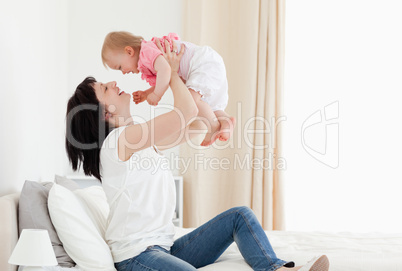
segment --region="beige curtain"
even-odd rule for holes
[[[230,141],[225,143],[220,142],[206,149],[197,148],[203,137],[198,138],[189,144],[180,146],[180,155],[182,160],[180,172],[184,177],[184,227],[196,227],[231,207],[243,205],[251,207],[266,230],[284,230],[283,211],[283,186],[282,171],[286,166],[285,160],[281,157],[281,129],[283,117],[284,22],[285,4],[283,0],[184,0],[184,31],[182,39],[201,45],[209,45],[222,55],[226,66],[229,85],[229,104],[225,112],[237,118],[237,125]]]

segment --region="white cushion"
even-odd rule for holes
[[[105,235],[107,223],[109,212],[109,207],[106,196],[101,186],[93,186],[83,189],[77,189],[73,191],[75,195],[77,195],[81,200],[86,212],[89,216],[103,239],[105,239]]]
[[[76,263],[79,268],[85,271],[103,270],[104,271],[115,270],[112,256],[109,248],[88,214],[79,197],[69,190],[55,183],[49,193],[48,203],[49,211],[53,224],[61,241],[67,253]]]
[[[57,175],[55,175],[54,183],[55,181],[55,183],[60,185],[72,191],[77,190],[75,189],[80,189],[80,186],[74,181],[65,177]]]

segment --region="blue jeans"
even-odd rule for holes
[[[229,246],[235,241],[242,255],[247,263],[251,266],[253,270],[270,271],[276,270],[282,266],[293,267],[293,262],[286,262],[277,258],[269,241],[259,222],[251,209],[247,207],[236,207],[225,211],[198,228],[176,240],[170,250],[168,251],[158,246],[150,246],[142,253],[134,257],[115,264],[117,271],[149,271],[153,270],[180,271],[195,270],[204,266],[214,263]]]

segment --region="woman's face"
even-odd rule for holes
[[[96,82],[93,87],[95,91],[96,96],[100,103],[104,105],[106,110],[114,115],[118,115],[126,117],[130,117],[130,105],[131,95],[122,91],[116,86],[116,81],[106,83]]]

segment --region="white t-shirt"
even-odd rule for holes
[[[136,256],[146,250],[147,246],[158,245],[168,250],[173,244],[173,239],[175,231],[172,220],[175,208],[176,200],[174,179],[170,170],[166,167],[168,163],[166,157],[157,152],[157,148],[151,147],[134,153],[128,161],[121,161],[118,157],[118,138],[126,126],[114,129],[107,137],[103,143],[100,155],[102,184],[110,207],[110,211],[105,238],[111,250],[115,262],[119,262]]]

